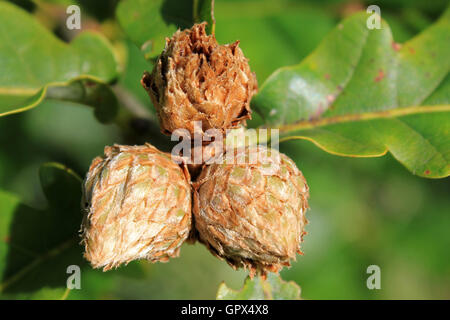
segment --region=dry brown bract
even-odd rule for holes
[[[145,146],[114,146],[105,148],[105,158],[96,157],[92,163],[84,183],[83,202],[86,212],[83,224],[83,241],[85,245],[85,256],[95,268],[103,267],[104,271],[136,259],[147,259],[151,261],[166,261],[171,257],[178,256],[179,248],[189,235],[191,228],[191,199],[190,178],[186,169],[182,168],[172,161],[169,155],[159,151],[147,143]]]
[[[251,72],[247,60],[239,47],[239,41],[228,45],[218,45],[214,35],[207,35],[205,31],[205,23],[195,25],[190,29],[176,32],[171,39],[167,39],[165,48],[158,60],[152,74],[145,73],[141,82],[149,94],[160,118],[161,130],[164,134],[169,134],[180,128],[188,129],[192,135],[194,131],[194,121],[201,121],[203,126],[199,129],[203,132],[211,128],[226,129],[234,127],[250,118],[250,99],[257,90],[257,82],[255,74]]]
[[[236,151],[236,158],[243,157],[247,164],[211,164],[203,169],[195,184],[193,208],[195,225],[199,241],[205,244],[216,257],[223,258],[234,268],[244,267],[250,269],[250,275],[279,271],[284,266],[289,266],[291,258],[295,260],[296,253],[301,253],[300,248],[306,222],[305,212],[308,207],[307,199],[309,195],[308,187],[302,174],[291,159],[275,150],[255,146]],[[252,159],[258,159],[251,164]]]

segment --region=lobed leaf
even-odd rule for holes
[[[268,78],[252,101],[253,107],[263,118],[267,126],[280,129],[281,141],[292,139],[307,139],[328,152],[343,156],[368,157],[381,156],[389,151],[413,173],[423,177],[436,178],[447,177],[450,173],[449,71],[450,64],[450,8],[436,23],[402,46],[394,42],[388,25],[383,20],[381,29],[369,30],[366,25],[367,15],[363,13],[357,14],[343,21],[328,35],[315,51],[298,65],[279,69]]]

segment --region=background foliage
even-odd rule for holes
[[[188,26],[193,22],[208,18],[208,6],[206,1],[183,2],[187,8],[179,9],[176,1],[147,1],[143,0],[103,1],[68,0],[30,1],[0,1],[0,115],[29,108],[26,112],[11,114],[0,118],[0,298],[45,298],[92,299],[96,298],[177,299],[215,298],[219,284],[224,280],[231,289],[239,289],[246,277],[246,272],[233,270],[210,255],[202,245],[184,245],[180,257],[167,264],[137,262],[107,273],[91,269],[83,260],[76,235],[81,219],[79,214],[80,182],[93,158],[103,152],[103,147],[114,143],[133,144],[148,141],[166,150],[171,144],[158,132],[152,106],[139,81],[144,70],[151,70],[151,61],[162,47],[162,39],[177,29],[175,25]],[[280,149],[294,159],[307,178],[311,191],[308,232],[304,245],[304,255],[289,269],[283,270],[282,278],[300,283],[303,299],[339,298],[450,298],[449,217],[449,180],[422,179],[408,171],[389,154],[380,158],[346,158],[326,153],[307,141],[296,140],[283,143]],[[235,1],[215,0],[216,37],[221,44],[238,40],[261,84],[278,68],[299,64],[346,17],[373,4],[379,5],[397,43],[406,42],[433,24],[444,13],[446,1],[343,1],[333,0],[311,1]],[[80,5],[83,17],[83,34],[65,29],[66,7],[73,3]],[[82,266],[82,290],[65,291],[66,267],[71,264]],[[438,72],[448,72],[448,29],[431,42],[442,55]],[[372,264],[380,265],[382,272],[382,289],[370,291],[366,286],[366,267]],[[439,116],[434,122],[437,127],[445,125],[434,137],[444,152],[448,152],[448,121]],[[449,88],[444,86],[437,89],[441,98],[428,104],[448,104]],[[145,26],[132,23],[150,14],[155,16]],[[222,285],[218,297],[237,293]],[[448,175],[448,160],[441,175]],[[354,99],[365,100],[364,94],[358,94]],[[265,101],[263,93],[254,102]],[[22,28],[14,28],[18,20],[22,22]],[[253,125],[262,121],[257,116]],[[293,289],[289,298],[297,295]],[[448,27],[448,14],[444,21]]]

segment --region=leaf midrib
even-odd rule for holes
[[[316,120],[304,120],[291,124],[287,124],[276,127],[275,128],[280,130],[280,134],[296,131],[315,128],[329,125],[343,123],[361,121],[366,121],[387,118],[395,118],[403,116],[423,113],[444,112],[450,111],[450,105],[432,105],[430,106],[421,106],[405,107],[386,110],[384,111],[370,112],[359,114],[349,114],[324,118],[320,118]]]

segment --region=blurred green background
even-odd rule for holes
[[[411,174],[389,155],[381,158],[343,158],[328,154],[306,141],[284,142],[280,149],[294,159],[309,183],[311,192],[308,231],[303,248],[304,253],[291,268],[282,271],[282,279],[295,281],[302,287],[302,298],[310,299],[450,299],[450,185],[448,179],[436,180],[422,179]],[[299,63],[341,19],[372,4],[380,5],[382,17],[389,22],[396,42],[404,42],[428,26],[444,11],[447,1],[340,1],[336,0],[308,1],[235,1],[215,0],[216,37],[221,44],[241,40],[241,46],[261,84],[278,67]],[[19,195],[25,204],[44,209],[46,202],[38,179],[38,168],[43,162],[54,161],[63,163],[83,177],[94,157],[103,153],[103,146],[115,143],[135,144],[146,140],[156,144],[167,141],[155,131],[141,130],[138,123],[131,134],[116,124],[104,125],[97,121],[91,108],[74,103],[46,100],[38,107],[26,112],[0,118],[0,189]],[[247,272],[232,270],[226,263],[215,259],[201,244],[191,245],[184,244],[180,257],[165,264],[150,264],[146,262],[134,262],[117,270],[103,273],[84,266],[82,270],[82,289],[69,292],[68,299],[213,299],[221,280],[236,289],[240,288]],[[114,44],[122,59],[124,71],[117,85],[128,93],[135,103],[153,112],[149,99],[139,83],[142,71],[152,69],[137,47],[124,40],[114,20],[114,8],[118,1],[80,1],[81,10],[88,13],[91,25],[107,35]],[[12,1],[28,10],[60,36],[64,37],[46,10],[73,1],[44,1],[50,6],[45,9],[30,1]],[[381,267],[381,290],[369,290],[366,286],[366,268],[373,263]]]

